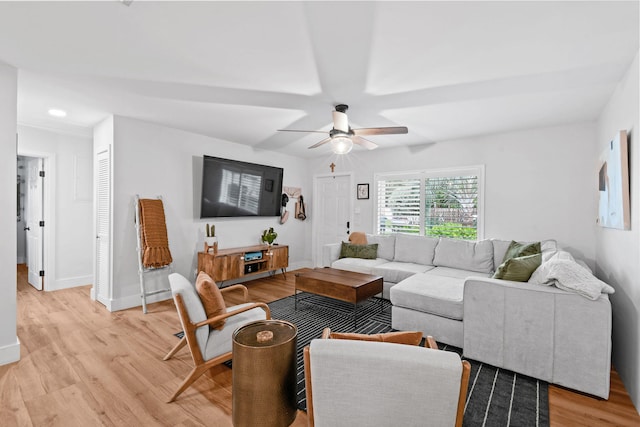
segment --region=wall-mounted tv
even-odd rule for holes
[[[214,157],[204,155],[203,160],[202,195],[201,200],[201,218],[220,217],[269,216],[279,216],[281,212],[281,200],[283,173],[282,168],[256,164],[233,160]]]

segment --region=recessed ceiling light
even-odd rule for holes
[[[53,109],[53,108],[48,110],[48,114],[55,117],[65,117],[67,116],[67,112],[63,110],[59,109]]]

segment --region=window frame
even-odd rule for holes
[[[379,204],[379,181],[396,179],[399,180],[420,178],[420,204],[419,227],[419,236],[425,236],[425,211],[424,207],[425,187],[425,179],[430,178],[456,177],[473,175],[478,177],[477,190],[477,210],[476,233],[476,241],[484,239],[485,211],[484,207],[485,199],[485,165],[480,165],[474,165],[458,167],[431,169],[408,171],[387,172],[375,173],[373,182],[374,208],[372,214],[372,222],[375,235],[379,232],[379,226],[378,222],[379,216],[378,210]]]

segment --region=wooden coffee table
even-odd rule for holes
[[[353,304],[354,325],[357,326],[357,304],[383,291],[383,277],[330,268],[319,268],[310,271],[296,274],[295,287],[294,293],[295,297],[295,309],[297,310],[298,291],[311,293]]]

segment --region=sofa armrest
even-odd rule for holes
[[[465,281],[463,314],[464,328],[463,349],[466,357],[608,399],[609,389],[611,346],[611,306],[608,296],[603,293],[598,300],[592,301],[577,294],[546,286],[479,277],[470,277]]]
[[[333,262],[339,259],[341,247],[341,243],[335,243],[333,244],[327,244],[323,246],[322,261],[322,267],[331,267]]]

